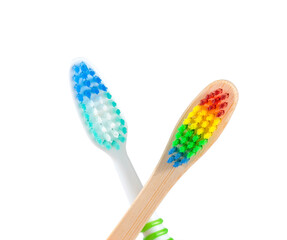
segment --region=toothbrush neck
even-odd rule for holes
[[[115,167],[118,174],[123,187],[130,203],[132,203],[137,196],[140,191],[141,191],[142,187],[142,185],[133,167],[127,154],[126,149],[122,149],[115,154],[111,156],[113,158]]]

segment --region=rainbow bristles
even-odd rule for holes
[[[188,162],[197,152],[201,150],[216,129],[218,125],[221,121],[221,117],[225,114],[225,109],[228,105],[228,101],[229,93],[223,93],[223,89],[218,89],[209,94],[203,99],[200,101],[199,105],[195,106],[192,111],[188,114],[187,118],[183,122],[183,124],[179,127],[174,140],[172,144],[174,146],[168,151],[170,156],[167,162],[169,163],[173,163],[173,166],[176,167]]]
[[[72,66],[72,74],[73,86],[75,91],[75,95],[84,120],[94,140],[99,144],[103,146],[108,150],[112,148],[120,149],[120,143],[125,142],[126,138],[127,130],[124,119],[121,116],[120,109],[116,108],[117,104],[113,101],[112,96],[108,91],[106,86],[102,82],[101,78],[96,75],[95,71],[84,62],[83,61]]]

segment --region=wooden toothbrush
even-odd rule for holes
[[[185,111],[179,120],[174,129],[161,158],[150,178],[120,222],[110,235],[107,240],[134,240],[142,229],[150,217],[159,205],[165,196],[184,173],[207,151],[220,135],[227,124],[237,104],[238,98],[238,92],[235,86],[230,82],[226,80],[217,80],[208,85],[192,102]]]

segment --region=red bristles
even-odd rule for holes
[[[206,95],[206,97],[200,101],[199,105],[204,106],[209,111],[215,111],[215,113],[216,117],[220,117],[224,115],[226,111],[222,110],[228,106],[228,101],[222,101],[226,99],[229,97],[229,93],[223,93],[223,89],[220,88]]]
[[[221,103],[219,106],[219,109],[223,109],[223,108],[227,107],[228,103],[227,102],[223,102],[225,103]]]
[[[209,94],[207,94],[206,99],[209,99],[214,97],[216,95],[212,92]]]
[[[216,104],[222,99],[220,97],[217,97],[213,99],[210,101],[214,104]]]
[[[212,106],[211,104],[208,108],[209,111],[213,109],[216,109],[216,105],[214,103]]]
[[[218,95],[222,93],[223,91],[224,90],[220,88],[216,90],[215,90],[214,94],[215,92],[215,95]]]
[[[203,105],[207,103],[209,101],[207,99],[203,99],[201,100],[199,105]]]
[[[228,98],[229,97],[229,93],[226,93],[220,96],[221,101],[222,100],[224,100]]]
[[[216,117],[222,117],[220,116],[224,115],[225,111],[224,110],[220,110],[220,111],[216,113]]]

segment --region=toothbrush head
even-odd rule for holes
[[[235,92],[230,90],[225,86],[233,86],[229,82],[221,80],[224,84],[225,88],[219,87],[213,89],[206,95],[200,97],[198,102],[186,116],[178,128],[173,140],[172,145],[168,153],[170,155],[167,161],[168,163],[172,163],[174,167],[179,167],[180,165],[188,163],[195,155],[202,150],[216,131],[223,119],[226,113],[234,103],[234,96],[229,96]]]
[[[79,107],[80,113],[93,141],[102,148],[108,150],[114,149],[119,150],[126,141],[127,129],[125,121],[121,115],[121,111],[117,108],[117,104],[113,99],[110,93],[100,77],[96,73],[94,69],[85,61],[81,60],[73,64],[71,71],[72,84],[77,104]]]

